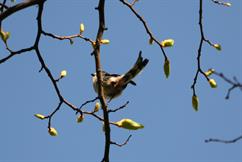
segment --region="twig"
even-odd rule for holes
[[[226,82],[230,84],[231,86],[228,90],[225,98],[228,99],[229,99],[231,91],[235,89],[235,88],[239,88],[242,92],[242,83],[239,82],[236,78],[237,77],[234,77],[234,81],[233,81],[225,76],[223,75],[225,74],[221,73],[214,71],[214,75],[215,75],[221,78]]]
[[[195,88],[197,81],[199,73],[203,74],[204,78],[205,77],[208,81],[209,79],[206,74],[202,71],[201,66],[201,61],[202,49],[203,43],[204,41],[208,43],[209,44],[213,44],[210,41],[205,38],[203,28],[203,21],[202,23],[203,15],[203,0],[200,0],[199,11],[199,24],[201,39],[200,37],[200,42],[197,55],[197,70],[194,78],[193,83],[191,87],[193,91],[193,96],[196,96],[196,90]]]
[[[80,34],[78,34],[67,36],[62,36],[54,35],[54,34],[43,31],[42,32],[43,35],[51,37],[55,39],[62,40],[69,40],[70,42],[71,43],[72,43],[72,39],[75,38],[80,38],[86,41],[91,43],[92,44],[96,43],[95,42],[89,38],[85,37]]]
[[[28,47],[30,48],[25,48],[18,51],[11,51],[10,55],[9,55],[6,57],[2,59],[0,59],[0,64],[3,63],[11,58],[16,55],[22,54],[22,53],[30,51],[34,49],[34,47]]]
[[[132,1],[131,6],[134,6],[136,2],[140,1],[138,0],[133,0],[133,3]]]
[[[205,140],[205,143],[216,142],[228,144],[234,143],[240,140],[242,140],[242,135],[234,139],[230,140],[226,140],[220,139],[212,138]]]
[[[169,59],[168,58],[161,44],[154,36],[148,26],[146,22],[142,16],[140,16],[140,15],[133,7],[133,5],[124,0],[120,0],[120,2],[121,2],[131,10],[135,15],[142,23],[146,31],[150,38],[151,39],[159,46],[165,59]]]
[[[79,108],[80,111],[83,107],[84,106],[89,103],[96,101],[96,100],[100,98],[98,97],[95,98],[91,100],[89,100],[83,103]]]
[[[108,110],[109,113],[115,112],[124,108],[129,104],[129,101],[126,102],[126,103],[118,108],[111,110],[113,109]]]
[[[111,140],[111,144],[121,147],[127,144],[132,136],[133,135],[129,135],[128,138],[123,142],[125,143],[119,144],[115,142],[112,142]]]
[[[0,4],[1,8],[0,9],[1,14],[4,10],[5,7],[5,9],[9,8],[6,6],[6,0],[3,0],[3,3]]]
[[[49,115],[44,118],[50,119],[48,121],[48,127],[50,130],[51,124],[51,120],[53,116],[60,108],[63,102],[64,101],[60,101],[56,109]]]

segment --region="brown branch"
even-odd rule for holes
[[[85,37],[80,34],[78,34],[67,36],[62,36],[54,35],[54,34],[43,31],[42,30],[42,34],[46,36],[48,36],[55,39],[62,40],[69,40],[70,42],[71,43],[72,43],[72,39],[75,38],[80,38],[86,41],[92,43],[90,44],[94,44],[94,41],[89,38]]]
[[[132,1],[131,6],[134,6],[136,2],[140,1],[138,0],[133,0],[133,3]]]
[[[99,0],[99,4],[97,8],[99,15],[99,25],[97,34],[96,39],[95,48],[93,52],[93,53],[95,60],[96,70],[97,76],[98,90],[98,94],[100,102],[102,106],[104,122],[105,136],[105,145],[104,156],[102,160],[102,162],[109,162],[110,143],[111,139],[110,134],[109,116],[108,109],[104,95],[103,88],[101,85],[102,81],[101,69],[100,50],[100,41],[102,38],[105,29],[105,12],[104,8],[105,4],[105,0]]]
[[[129,135],[127,139],[121,144],[119,144],[115,142],[112,142],[111,140],[111,144],[121,147],[127,144],[132,136],[133,135]]]
[[[44,2],[46,0],[27,0],[29,1],[24,1],[18,4],[8,8],[7,10],[0,14],[0,24],[2,21],[3,20],[12,14],[18,12],[18,11],[34,5],[40,4]]]
[[[120,2],[121,2],[131,10],[135,15],[142,23],[146,31],[150,38],[151,39],[159,46],[166,61],[168,58],[160,42],[156,39],[152,33],[143,17],[141,16],[140,15],[133,7],[133,4],[131,4],[124,0],[120,0]]]
[[[230,140],[226,140],[220,139],[212,138],[205,140],[205,143],[215,142],[229,144],[234,143],[240,140],[242,140],[242,135],[234,139]]]

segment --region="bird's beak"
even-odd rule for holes
[[[91,75],[93,78],[95,76],[93,72]]]

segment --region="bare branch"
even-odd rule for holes
[[[169,59],[168,58],[161,44],[154,36],[148,26],[146,22],[142,16],[140,16],[140,15],[133,7],[133,5],[124,0],[120,0],[120,2],[121,2],[129,8],[142,23],[146,31],[150,38],[150,39],[154,40],[154,41],[160,48],[165,59]]]
[[[230,84],[231,86],[228,90],[225,98],[228,99],[229,99],[231,91],[235,89],[235,88],[239,88],[242,92],[242,83],[239,82],[236,78],[237,77],[234,77],[234,81],[233,81],[225,76],[223,75],[225,74],[221,73],[214,71],[214,75],[215,75],[221,78],[226,82]]]
[[[45,0],[27,0],[29,1],[24,1],[16,5],[9,8],[1,14],[0,15],[0,24],[2,21],[3,20],[12,14],[18,11],[26,8],[31,6],[39,4],[44,3]]]
[[[63,102],[64,101],[60,101],[56,109],[49,115],[44,118],[50,119],[48,121],[48,127],[50,130],[51,124],[51,120],[53,116],[60,108]]]
[[[85,102],[81,105],[79,109],[81,110],[83,106],[84,106],[89,103],[96,101],[96,100],[100,98],[98,97],[95,98],[91,100],[89,100]]]
[[[197,57],[197,70],[194,78],[193,83],[191,87],[193,91],[193,96],[197,95],[196,94],[196,90],[195,88],[197,81],[199,73],[203,74],[204,78],[205,77],[208,81],[209,79],[206,74],[205,74],[201,68],[201,63],[202,47],[204,42],[208,42],[207,43],[212,45],[212,44],[209,40],[208,41],[205,37],[203,29],[203,20],[202,22],[203,18],[203,0],[200,0],[199,11],[199,22],[200,34],[201,36],[198,50]]]
[[[108,110],[109,113],[118,111],[119,110],[124,109],[129,103],[129,101],[126,102],[126,103],[118,108],[111,110],[112,109]]]
[[[6,57],[2,59],[0,59],[0,64],[3,63],[11,58],[16,55],[22,54],[22,53],[30,51],[34,49],[34,47],[28,47],[30,48],[25,48],[18,51],[11,51],[10,55],[9,55]]]
[[[129,135],[128,138],[123,142],[125,143],[119,144],[115,142],[112,142],[111,140],[111,144],[121,147],[127,144],[132,136],[133,135]]]
[[[234,143],[240,140],[242,140],[242,135],[234,139],[230,140],[226,140],[220,139],[212,138],[205,140],[206,143],[215,142],[229,144]]]
[[[1,14],[4,10],[4,9],[8,9],[8,7],[6,5],[6,0],[3,0],[3,3],[0,4],[1,8],[0,9]]]
[[[109,116],[108,109],[104,95],[103,88],[101,85],[102,81],[101,67],[100,54],[100,41],[102,38],[104,31],[105,29],[106,31],[105,22],[105,9],[104,11],[105,4],[105,0],[99,0],[99,4],[97,8],[96,9],[98,10],[99,14],[99,25],[97,34],[96,39],[95,47],[93,53],[95,59],[96,71],[97,76],[98,92],[99,99],[102,106],[104,122],[105,136],[105,147],[104,156],[102,160],[102,162],[109,162],[110,143],[110,138],[111,140],[110,133]]]
[[[54,35],[54,34],[43,31],[42,30],[42,34],[44,34],[46,36],[52,37],[52,38],[60,40],[69,40],[70,42],[71,43],[72,43],[72,39],[75,38],[80,38],[86,41],[92,43],[90,44],[94,44],[96,42],[94,41],[89,38],[85,37],[80,34],[78,34],[67,36],[62,36]]]

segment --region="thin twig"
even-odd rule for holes
[[[226,140],[220,139],[212,138],[205,140],[206,143],[215,142],[223,143],[228,144],[234,143],[240,140],[242,140],[242,135],[234,139],[230,140]]]
[[[132,136],[133,135],[129,135],[127,139],[121,144],[119,144],[115,142],[112,142],[111,140],[111,144],[121,147],[127,144]]]
[[[79,108],[80,111],[83,107],[84,106],[88,104],[89,103],[96,101],[96,100],[100,98],[98,97],[93,98],[95,99],[89,100],[87,101],[82,104]]]
[[[231,91],[235,89],[235,88],[239,88],[242,92],[242,83],[239,82],[236,78],[237,77],[234,77],[234,81],[233,81],[225,76],[223,75],[225,74],[214,71],[213,74],[221,78],[226,82],[230,84],[231,86],[228,90],[225,98],[228,99],[229,99]]]
[[[108,110],[109,113],[115,112],[124,108],[129,104],[129,101],[126,102],[126,103],[118,108],[111,110],[113,109]]]
[[[133,8],[133,5],[124,0],[120,0],[120,2],[121,2],[131,10],[135,15],[142,23],[146,31],[150,38],[151,39],[159,46],[166,61],[168,58],[160,42],[156,39],[152,33],[143,17]]]
[[[85,37],[80,34],[78,34],[67,36],[62,36],[54,35],[54,34],[43,31],[42,30],[42,34],[46,36],[48,36],[55,39],[62,40],[69,40],[70,42],[71,43],[72,43],[72,39],[75,38],[80,38],[86,41],[92,43],[90,44],[94,44],[96,42],[94,41],[89,38]]]
[[[34,49],[34,47],[30,47],[28,48],[24,48],[20,50],[16,51],[11,51],[11,53],[9,55],[2,59],[0,59],[0,64],[3,63],[11,58],[16,55],[22,54],[22,53],[30,51]]]

